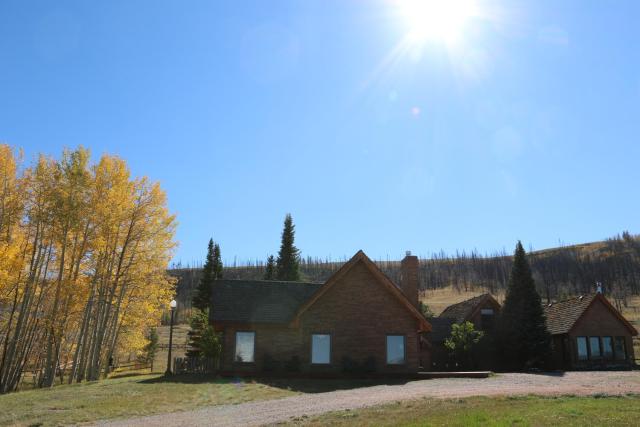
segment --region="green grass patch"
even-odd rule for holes
[[[599,395],[587,397],[566,396],[562,397],[544,397],[534,396],[512,397],[478,397],[450,400],[426,399],[402,402],[359,410],[342,411],[305,419],[292,420],[290,424],[310,426],[416,426],[494,426],[498,427],[509,426],[621,426],[637,425],[640,418],[640,395],[617,396]]]
[[[161,375],[155,374],[107,379],[102,381],[60,386],[44,390],[31,390],[3,395],[0,395],[0,425],[42,426],[73,424],[103,419],[132,417],[167,412],[183,411],[209,405],[232,404],[256,400],[273,399],[298,394],[294,389],[255,382],[202,376],[180,376],[165,380]]]

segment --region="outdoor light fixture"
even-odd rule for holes
[[[169,376],[173,374],[172,369],[172,357],[171,359],[172,351],[172,338],[173,334],[174,316],[175,310],[177,306],[177,301],[174,299],[172,299],[169,305],[171,314],[170,317],[170,332],[168,352],[167,368],[164,375]]]

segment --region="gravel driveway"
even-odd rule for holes
[[[332,411],[361,408],[383,404],[401,400],[410,400],[424,397],[439,398],[451,398],[475,396],[516,395],[536,394],[541,395],[562,395],[566,394],[589,395],[600,393],[615,395],[630,393],[640,393],[640,371],[628,372],[570,372],[563,375],[501,374],[485,379],[438,379],[413,381],[400,385],[384,385],[297,396],[274,400],[251,402],[242,404],[213,406],[202,409],[101,423],[102,426],[231,426],[244,425],[253,426],[280,422],[304,415],[310,416]]]

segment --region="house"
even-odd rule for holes
[[[475,297],[447,307],[439,316],[440,318],[449,319],[457,323],[461,323],[468,321],[474,324],[476,330],[490,331],[494,328],[496,316],[500,311],[501,306],[492,295],[487,293],[482,295]]]
[[[548,329],[552,335],[552,364],[554,368],[567,370],[584,369],[600,369],[627,368],[632,366],[634,362],[634,353],[632,337],[638,335],[637,331],[609,302],[600,291],[596,294],[576,297],[544,306]]]
[[[444,345],[445,340],[450,336],[453,324],[460,324],[466,321],[473,323],[476,330],[482,330],[488,335],[492,332],[496,322],[496,318],[500,311],[501,306],[494,297],[487,293],[449,306],[437,317],[429,319],[432,325],[432,331],[426,335],[431,345],[432,370],[449,370],[458,368],[449,356],[449,352]],[[489,344],[485,345],[488,340],[484,338],[474,355],[474,368],[496,369]]]
[[[230,373],[287,372],[301,372],[308,375],[329,376],[344,372],[417,373],[423,364],[429,365],[429,350],[422,344],[421,335],[431,330],[431,325],[418,310],[418,258],[409,254],[401,262],[402,277],[399,286],[393,282],[360,250],[324,283],[230,280],[217,280],[212,289],[212,308],[210,312],[210,322],[223,337],[223,350],[221,360],[221,371]]]

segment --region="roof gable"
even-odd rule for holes
[[[301,315],[320,299],[348,273],[357,263],[362,263],[373,275],[376,280],[384,286],[419,323],[421,331],[427,332],[431,330],[431,326],[422,314],[411,303],[402,292],[366,255],[362,250],[360,250],[348,261],[323,284],[313,296],[300,307],[293,318],[292,322],[295,323],[299,321]]]
[[[638,334],[637,330],[619,313],[603,295],[599,294],[576,297],[547,305],[544,308],[547,321],[547,328],[552,335],[564,334],[569,333],[594,303],[600,302],[634,335]]]
[[[500,305],[489,293],[474,297],[456,304],[454,304],[449,306],[437,317],[451,319],[457,323],[461,323],[472,318],[475,313],[485,304],[489,304],[499,309]]]

